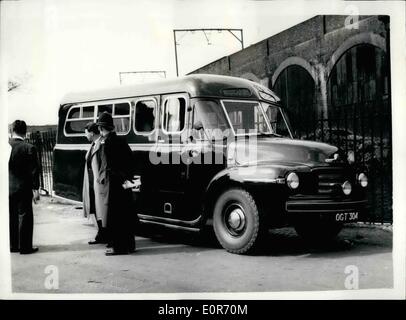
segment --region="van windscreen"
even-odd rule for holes
[[[193,123],[194,125],[200,122],[203,125],[204,131],[200,130],[193,130],[192,135],[195,139],[202,140],[208,139],[211,140],[222,140],[227,134],[230,128],[225,115],[222,108],[218,102],[213,100],[199,100],[194,104]]]
[[[263,111],[259,103],[255,101],[243,101],[227,100],[223,100],[222,102],[234,131],[237,135],[254,134],[268,134],[272,133],[271,129],[267,121],[266,116]]]

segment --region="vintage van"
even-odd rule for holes
[[[137,211],[141,224],[151,224],[189,231],[199,231],[206,225],[212,225],[219,243],[231,253],[248,253],[264,243],[267,230],[292,224],[301,237],[320,240],[336,236],[344,223],[357,221],[365,209],[368,180],[365,170],[353,163],[353,157],[345,155],[336,147],[323,143],[294,139],[287,115],[278,98],[271,90],[257,83],[240,78],[214,75],[191,75],[180,78],[153,83],[120,87],[96,91],[67,94],[60,104],[57,143],[54,150],[54,191],[56,196],[81,201],[85,151],[90,147],[84,135],[84,125],[90,121],[96,121],[100,113],[107,111],[112,114],[118,135],[125,137],[134,153],[134,165],[142,183],[137,199]]]

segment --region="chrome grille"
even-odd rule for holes
[[[340,191],[341,190],[341,186],[344,182],[345,180],[344,172],[340,169],[334,170],[329,169],[331,170],[317,170],[316,172],[318,180],[318,193],[321,194],[332,194]]]

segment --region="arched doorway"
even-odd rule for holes
[[[391,113],[389,79],[389,70],[385,50],[369,44],[361,44],[352,47],[343,53],[332,69],[327,82],[328,104],[328,125],[326,129],[326,137],[328,142],[338,146],[347,152],[350,150],[354,152],[357,162],[361,163],[368,168],[370,177],[369,198],[370,209],[369,216],[376,221],[390,221],[392,206],[392,163]]]
[[[293,130],[294,130],[295,138],[304,139],[314,139],[315,137],[318,117],[315,99],[315,84],[313,78],[306,69],[298,65],[288,65],[279,75],[274,84],[273,89],[277,95],[281,98],[282,103],[287,109]]]

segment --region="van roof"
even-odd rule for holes
[[[186,76],[173,79],[163,80],[156,82],[132,85],[125,85],[103,89],[89,91],[69,93],[62,98],[61,105],[105,100],[143,96],[176,93],[187,92],[192,98],[197,97],[225,97],[221,90],[228,89],[240,89],[244,88],[250,90],[253,95],[249,98],[261,99],[258,95],[258,89],[262,90],[271,95],[279,102],[279,99],[271,90],[255,82],[241,78],[218,75],[196,74]]]

